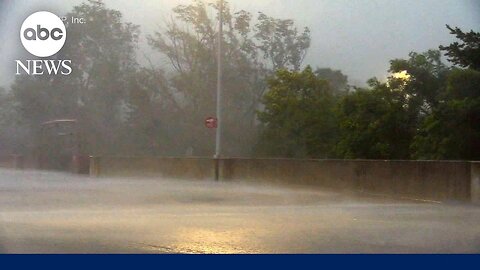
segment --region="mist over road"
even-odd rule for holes
[[[388,200],[376,197],[356,196],[318,190],[249,184],[236,182],[193,181],[169,179],[93,178],[51,172],[0,170],[0,252],[15,253],[289,253],[440,252],[480,252],[480,207],[466,204],[443,204]]]

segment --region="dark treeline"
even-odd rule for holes
[[[225,22],[224,44],[223,155],[310,158],[432,159],[480,159],[480,34],[473,31],[466,33],[457,28],[449,28],[459,42],[423,53],[411,53],[408,59],[391,60],[389,72],[393,74],[386,82],[370,79],[366,88],[350,87],[346,76],[342,72],[328,68],[302,68],[302,63],[310,45],[310,29],[299,29],[292,20],[277,19],[260,12],[255,15],[245,11],[232,12],[227,3],[222,11]],[[137,46],[141,35],[139,26],[125,22],[120,12],[109,8],[101,1],[91,0],[72,9],[69,16],[88,18],[87,25],[75,24],[67,25],[68,41],[58,55],[59,59],[71,59],[73,71],[70,76],[18,76],[9,90],[0,89],[0,154],[33,154],[39,142],[40,126],[45,121],[68,118],[77,119],[83,152],[90,154],[192,156],[213,156],[215,131],[207,129],[203,123],[206,117],[215,115],[217,25],[218,5],[195,1],[189,5],[180,5],[173,9],[171,19],[163,23],[156,33],[146,33],[147,40],[156,55],[145,55],[146,61],[139,63]],[[454,66],[442,62],[442,51]]]
[[[349,91],[339,91],[309,67],[300,72],[283,70],[277,72],[268,82],[269,89],[263,98],[264,110],[259,112],[259,118],[264,125],[257,148],[262,155],[273,156],[323,158],[407,159],[459,159],[480,160],[480,33],[471,32],[465,33],[459,29],[446,26],[460,41],[447,46],[439,46],[440,50],[430,50],[424,53],[410,53],[408,59],[397,59],[390,61],[390,76],[386,82],[381,82],[375,78],[369,79],[367,88],[354,88]],[[445,51],[448,59],[457,66],[450,67],[441,61],[441,51]]]

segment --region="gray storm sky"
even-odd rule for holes
[[[311,30],[312,42],[305,63],[317,67],[329,67],[342,70],[350,79],[350,83],[359,84],[374,76],[383,78],[387,75],[388,61],[395,58],[405,58],[411,50],[421,52],[431,48],[437,48],[441,44],[447,45],[454,40],[445,27],[445,23],[467,30],[480,31],[480,0],[406,0],[400,1],[386,0],[232,0],[230,2],[234,10],[244,9],[254,13],[261,11],[274,17],[294,19],[300,27],[308,26]],[[72,6],[84,2],[81,0],[0,0],[0,60],[0,86],[8,86],[14,78],[15,68],[15,59],[24,52],[19,39],[19,31],[21,23],[29,14],[39,10],[48,10],[60,15],[68,11]],[[124,14],[125,19],[141,26],[143,45],[146,35],[154,32],[175,5],[189,3],[189,0],[162,0],[132,1],[104,0],[107,6],[120,10]]]

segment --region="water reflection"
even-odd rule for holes
[[[202,228],[190,228],[179,230],[176,238],[178,240],[174,249],[179,253],[195,253],[218,254],[245,253],[256,253],[261,252],[257,249],[253,249],[249,240],[249,232],[243,229],[223,230],[210,230]]]

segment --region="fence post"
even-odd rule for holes
[[[471,188],[470,186],[471,198],[471,202],[474,203],[480,203],[480,161],[474,161],[470,162],[470,180]]]
[[[89,173],[90,176],[95,177],[99,176],[100,172],[100,157],[98,157],[90,156]]]

